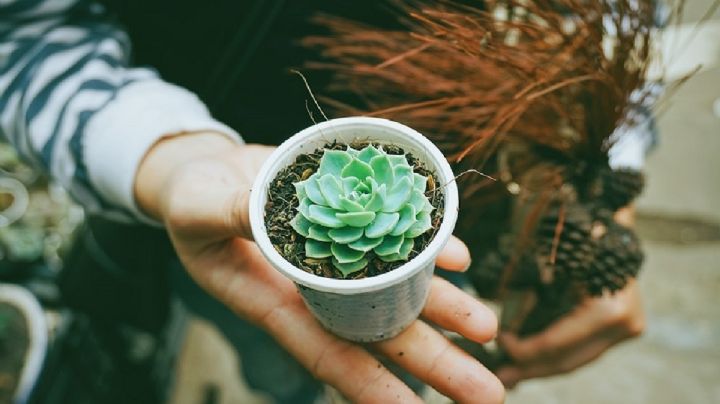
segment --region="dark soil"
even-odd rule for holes
[[[310,273],[325,277],[341,279],[359,279],[378,275],[391,271],[408,261],[399,261],[387,263],[380,260],[371,252],[366,253],[369,263],[365,269],[351,274],[346,278],[333,267],[330,258],[322,259],[306,258],[304,250],[305,238],[295,232],[289,223],[296,214],[299,202],[295,194],[294,182],[305,180],[316,171],[325,149],[333,149],[346,150],[346,144],[332,143],[309,154],[300,155],[293,164],[280,171],[269,188],[268,201],[265,208],[265,222],[269,237],[276,250],[292,264]],[[414,167],[414,171],[429,178],[426,194],[434,209],[432,213],[432,228],[422,235],[414,239],[415,244],[409,258],[411,260],[427,247],[437,232],[444,214],[444,194],[439,190],[440,186],[436,176],[426,168],[411,154],[407,154],[408,162]],[[389,154],[405,154],[401,147],[383,145],[383,149]],[[359,142],[349,145],[356,149],[364,148],[368,143]]]
[[[0,403],[11,403],[20,378],[25,359],[25,355],[29,345],[29,339],[27,325],[25,318],[19,310],[12,306],[5,303],[0,303]]]

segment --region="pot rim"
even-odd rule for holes
[[[407,279],[435,260],[437,255],[447,242],[454,229],[458,213],[458,194],[453,172],[444,155],[429,139],[413,129],[400,123],[381,118],[367,117],[348,117],[335,119],[316,124],[301,131],[289,138],[277,148],[263,165],[253,185],[250,200],[250,222],[253,236],[262,253],[274,267],[287,277],[301,285],[316,290],[340,294],[352,294],[372,292],[392,286]],[[291,154],[301,146],[318,137],[329,143],[336,139],[331,133],[357,126],[374,127],[392,132],[407,140],[402,144],[391,142],[398,145],[423,150],[427,153],[427,160],[433,164],[431,168],[444,188],[444,212],[441,224],[434,238],[422,252],[406,263],[386,273],[368,278],[347,280],[324,277],[309,273],[293,265],[278,253],[270,241],[265,226],[264,218],[268,184],[274,179],[279,171],[288,165],[286,155]],[[378,142],[383,143],[383,132],[379,132]]]

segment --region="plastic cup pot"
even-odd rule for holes
[[[327,330],[343,338],[358,342],[374,342],[394,337],[412,323],[419,315],[427,299],[437,256],[447,242],[453,231],[458,215],[458,194],[453,173],[445,157],[435,145],[418,132],[402,124],[384,119],[365,117],[350,117],[331,120],[317,124],[299,132],[280,145],[265,163],[253,186],[250,201],[250,218],[253,236],[260,249],[272,266],[296,284],[307,307]],[[438,190],[444,194],[444,211],[440,225],[433,239],[418,255],[396,268],[380,275],[358,279],[338,279],[319,276],[305,271],[292,264],[280,255],[271,242],[265,224],[265,208],[268,198],[269,186],[281,170],[294,163],[298,156],[311,153],[333,142],[349,145],[358,142],[365,142],[377,145],[394,145],[411,154],[436,176]]]

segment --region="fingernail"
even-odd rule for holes
[[[461,272],[466,272],[472,265],[472,259],[469,259],[465,267],[461,269]]]
[[[470,267],[471,263],[471,257],[468,249],[466,245],[458,238],[453,236],[449,240],[446,246],[447,251],[452,258],[453,261],[455,261],[455,267],[461,271],[466,271]]]

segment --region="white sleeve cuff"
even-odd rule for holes
[[[120,89],[115,98],[104,108],[92,117],[88,123],[84,140],[84,158],[90,181],[99,194],[108,201],[129,211],[142,221],[151,224],[159,224],[141,212],[134,199],[134,184],[136,173],[143,158],[152,145],[162,138],[188,132],[205,131],[219,132],[238,142],[242,141],[239,135],[229,127],[213,119],[205,106],[196,95],[182,88],[156,79],[132,83]]]

